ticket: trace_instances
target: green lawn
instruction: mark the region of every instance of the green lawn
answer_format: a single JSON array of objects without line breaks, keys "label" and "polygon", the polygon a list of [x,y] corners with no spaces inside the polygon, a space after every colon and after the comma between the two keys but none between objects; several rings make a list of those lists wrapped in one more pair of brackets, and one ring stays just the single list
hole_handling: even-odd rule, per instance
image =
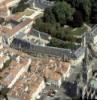
[{"label": "green lawn", "polygon": [[70,35],[72,35],[77,36],[75,35],[79,36],[83,34],[83,33],[87,31],[87,28],[84,26],[77,28],[70,28],[72,27],[65,28],[65,32],[66,32]]},{"label": "green lawn", "polygon": [[61,41],[61,40],[54,38],[52,38],[52,39],[48,45],[48,46],[52,46],[62,48],[73,49],[75,49],[79,46],[77,46],[72,42]]},{"label": "green lawn", "polygon": [[27,9],[22,13],[27,16],[30,16],[35,12],[29,9]]}]

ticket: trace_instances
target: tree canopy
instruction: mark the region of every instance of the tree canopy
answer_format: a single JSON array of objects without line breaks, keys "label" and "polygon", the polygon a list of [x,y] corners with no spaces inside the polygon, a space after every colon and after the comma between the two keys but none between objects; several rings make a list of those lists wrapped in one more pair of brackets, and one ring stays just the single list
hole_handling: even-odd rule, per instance
[{"label": "tree canopy", "polygon": [[63,24],[67,21],[65,20],[72,19],[72,16],[74,12],[74,10],[70,5],[65,2],[61,1],[63,2],[57,2],[52,9],[53,12],[56,18],[57,22],[61,23],[59,24]]},{"label": "tree canopy", "polygon": [[[44,16],[41,18],[35,21],[37,22],[32,26],[35,28],[41,31],[49,33],[50,35],[54,37],[62,40],[71,42],[72,44],[72,42],[81,41],[73,37],[77,35],[78,34],[83,33],[85,33],[83,32],[87,30],[83,28],[83,24],[84,22],[90,24],[96,24],[97,22],[97,0],[49,0],[51,1],[55,1],[55,3],[52,7],[46,8],[44,12]],[[55,46],[57,44],[55,40],[51,42],[52,45],[53,43],[54,42]],[[64,26],[68,26],[70,28],[65,28]],[[59,45],[62,43],[58,43]],[[74,30],[72,29],[75,28]],[[76,30],[77,29],[79,30]]]},{"label": "tree canopy", "polygon": [[51,0],[49,1],[61,2],[65,1],[71,5],[71,6],[77,10],[79,10],[82,15],[84,21],[86,22],[90,22],[97,23],[96,19],[97,21],[97,16],[96,18],[97,14],[97,0]]},{"label": "tree canopy", "polygon": [[72,16],[74,12],[74,8],[71,7],[70,4],[67,3],[63,1],[64,2],[56,2],[56,4],[51,8],[46,8],[45,12],[44,10],[44,15],[43,19],[45,22],[49,22],[52,23],[57,22],[61,24],[65,24],[67,20],[72,19]]},{"label": "tree canopy", "polygon": [[28,6],[29,8],[29,4],[25,3],[28,1],[26,0],[21,0],[18,5],[18,6],[12,8],[12,13],[20,12],[24,11]]}]

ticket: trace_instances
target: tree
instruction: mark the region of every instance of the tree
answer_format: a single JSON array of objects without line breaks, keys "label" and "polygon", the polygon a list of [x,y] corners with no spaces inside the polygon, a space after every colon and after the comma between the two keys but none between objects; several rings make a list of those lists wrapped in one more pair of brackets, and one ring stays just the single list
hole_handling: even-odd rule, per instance
[{"label": "tree", "polygon": [[91,13],[91,5],[92,7],[91,2],[93,0],[65,0],[72,5],[75,9],[80,11],[82,13],[84,21],[90,22],[89,21]]},{"label": "tree", "polygon": [[95,0],[92,1],[92,5],[91,16],[91,21],[94,25],[95,24],[97,23],[97,1]]},{"label": "tree", "polygon": [[21,0],[18,5],[18,6],[12,8],[12,12],[13,14],[17,12],[21,12],[25,10],[25,9],[29,7],[29,4],[26,4],[27,0]]},{"label": "tree", "polygon": [[92,4],[91,6],[91,0],[83,0],[82,6],[83,5],[84,16],[84,20],[88,22],[89,22],[91,12],[91,8]]},{"label": "tree", "polygon": [[1,18],[0,16],[0,23],[1,25],[4,21],[4,18]]},{"label": "tree", "polygon": [[4,100],[8,100],[7,94],[9,90],[9,88],[3,86],[2,88],[1,86],[0,95],[2,96],[6,99]]},{"label": "tree", "polygon": [[83,21],[82,14],[78,11],[76,11],[73,16],[73,22],[72,26],[75,27],[81,27],[83,23]]},{"label": "tree", "polygon": [[44,22],[46,22],[55,23],[56,21],[55,17],[52,11],[52,8],[46,8],[44,12],[44,17],[43,18]]},{"label": "tree", "polygon": [[74,10],[68,3],[61,1],[63,2],[58,2],[54,5],[53,9],[52,9],[58,23],[59,22],[61,24],[67,23],[66,22],[67,19],[71,19],[74,12]]},{"label": "tree", "polygon": [[38,30],[48,33],[53,36],[57,36],[56,35],[57,30],[56,32],[57,29],[55,29],[59,27],[59,24],[57,23],[43,22],[43,20],[41,19],[37,19],[35,24],[32,26]]}]

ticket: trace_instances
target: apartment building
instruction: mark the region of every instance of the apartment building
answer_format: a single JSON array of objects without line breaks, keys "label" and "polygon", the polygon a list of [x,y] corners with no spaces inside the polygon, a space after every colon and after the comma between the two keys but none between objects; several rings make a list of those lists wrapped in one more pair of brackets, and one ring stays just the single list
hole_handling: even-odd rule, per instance
[{"label": "apartment building", "polygon": [[32,28],[27,36],[27,37],[30,41],[33,40],[34,41],[36,45],[40,45],[44,46],[48,44],[52,38],[48,33],[41,32],[37,30]]},{"label": "apartment building", "polygon": [[60,62],[59,66],[57,67],[56,72],[60,73],[62,78],[62,81],[66,81],[64,80],[70,76],[71,64],[68,62]]},{"label": "apartment building", "polygon": [[74,52],[72,56],[72,59],[70,61],[73,66],[77,65],[81,63],[84,57],[85,53],[85,48],[84,47],[80,47],[75,51]]},{"label": "apartment building", "polygon": [[47,84],[51,84],[52,86],[52,84],[59,87],[61,86],[62,82],[63,81],[68,77],[69,77],[70,74],[71,64],[67,62],[63,62],[59,60],[49,59],[40,59],[42,60],[38,59],[40,60],[33,60],[31,64],[30,72],[34,72],[39,74],[40,76],[44,77],[44,79],[46,83]]},{"label": "apartment building", "polygon": [[70,63],[61,61],[61,59],[51,58],[42,58],[40,59],[36,57],[37,58],[30,58],[30,56],[26,54],[21,52],[21,51],[14,50],[14,49],[1,46],[0,49],[0,55],[2,55],[2,51],[3,51],[3,55],[9,55],[10,57],[10,62],[5,69],[0,72],[0,78],[1,76],[0,83],[1,84],[9,88],[10,90],[7,95],[9,100],[36,100],[37,96],[38,98],[41,92],[42,94],[42,90],[46,87],[47,84],[51,85],[55,85],[56,87],[60,87],[62,83],[66,78],[67,77],[69,77],[70,73],[71,66]]},{"label": "apartment building", "polygon": [[15,60],[15,58],[13,59],[12,60],[9,64],[9,65],[5,67],[7,68],[3,70],[5,71],[2,71],[0,75],[2,78],[0,81],[1,84],[8,87],[8,88],[12,88],[16,82],[25,71],[26,73],[31,63],[31,59],[25,59],[19,56],[17,56]]},{"label": "apartment building", "polygon": [[20,77],[20,78],[16,83],[14,87],[12,88],[8,94],[8,98],[12,100],[15,100],[13,99],[18,100],[36,100],[36,99],[41,91],[45,88],[45,84],[43,78],[42,78],[36,74],[34,73],[24,73],[24,75]]},{"label": "apartment building", "polygon": [[47,68],[46,68],[44,72],[44,76],[47,84],[54,85],[60,87],[62,82],[62,79],[61,74],[58,73],[54,71]]},{"label": "apartment building", "polygon": [[14,37],[17,37],[15,36],[22,32],[24,33],[28,33],[32,26],[33,20],[31,19],[26,19],[24,20],[18,24],[13,27],[10,28],[5,26],[1,27],[1,32],[0,41],[2,44],[2,41],[6,43],[6,41],[8,45],[9,43],[9,46],[12,41]]}]

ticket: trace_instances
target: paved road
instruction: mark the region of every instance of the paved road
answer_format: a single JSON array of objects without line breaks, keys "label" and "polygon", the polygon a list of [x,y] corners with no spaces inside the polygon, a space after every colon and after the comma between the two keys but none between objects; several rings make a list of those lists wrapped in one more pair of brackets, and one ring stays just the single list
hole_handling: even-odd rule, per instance
[{"label": "paved road", "polygon": [[30,17],[32,18],[30,19],[34,19],[32,20],[36,19],[37,16],[43,13],[41,10],[38,9],[36,10],[35,11]]},{"label": "paved road", "polygon": [[[53,86],[48,86],[46,87],[41,95],[41,98],[38,100],[71,100],[66,94],[65,96],[65,92],[63,87],[61,87],[59,88],[52,85]],[[56,90],[58,90],[56,94],[52,97],[51,97],[47,95],[49,90],[51,89]]]},{"label": "paved road", "polygon": [[35,2],[35,6],[39,8],[44,9],[48,7],[53,5],[55,3],[51,2],[47,1],[49,0],[29,0],[30,4],[31,3]]}]

